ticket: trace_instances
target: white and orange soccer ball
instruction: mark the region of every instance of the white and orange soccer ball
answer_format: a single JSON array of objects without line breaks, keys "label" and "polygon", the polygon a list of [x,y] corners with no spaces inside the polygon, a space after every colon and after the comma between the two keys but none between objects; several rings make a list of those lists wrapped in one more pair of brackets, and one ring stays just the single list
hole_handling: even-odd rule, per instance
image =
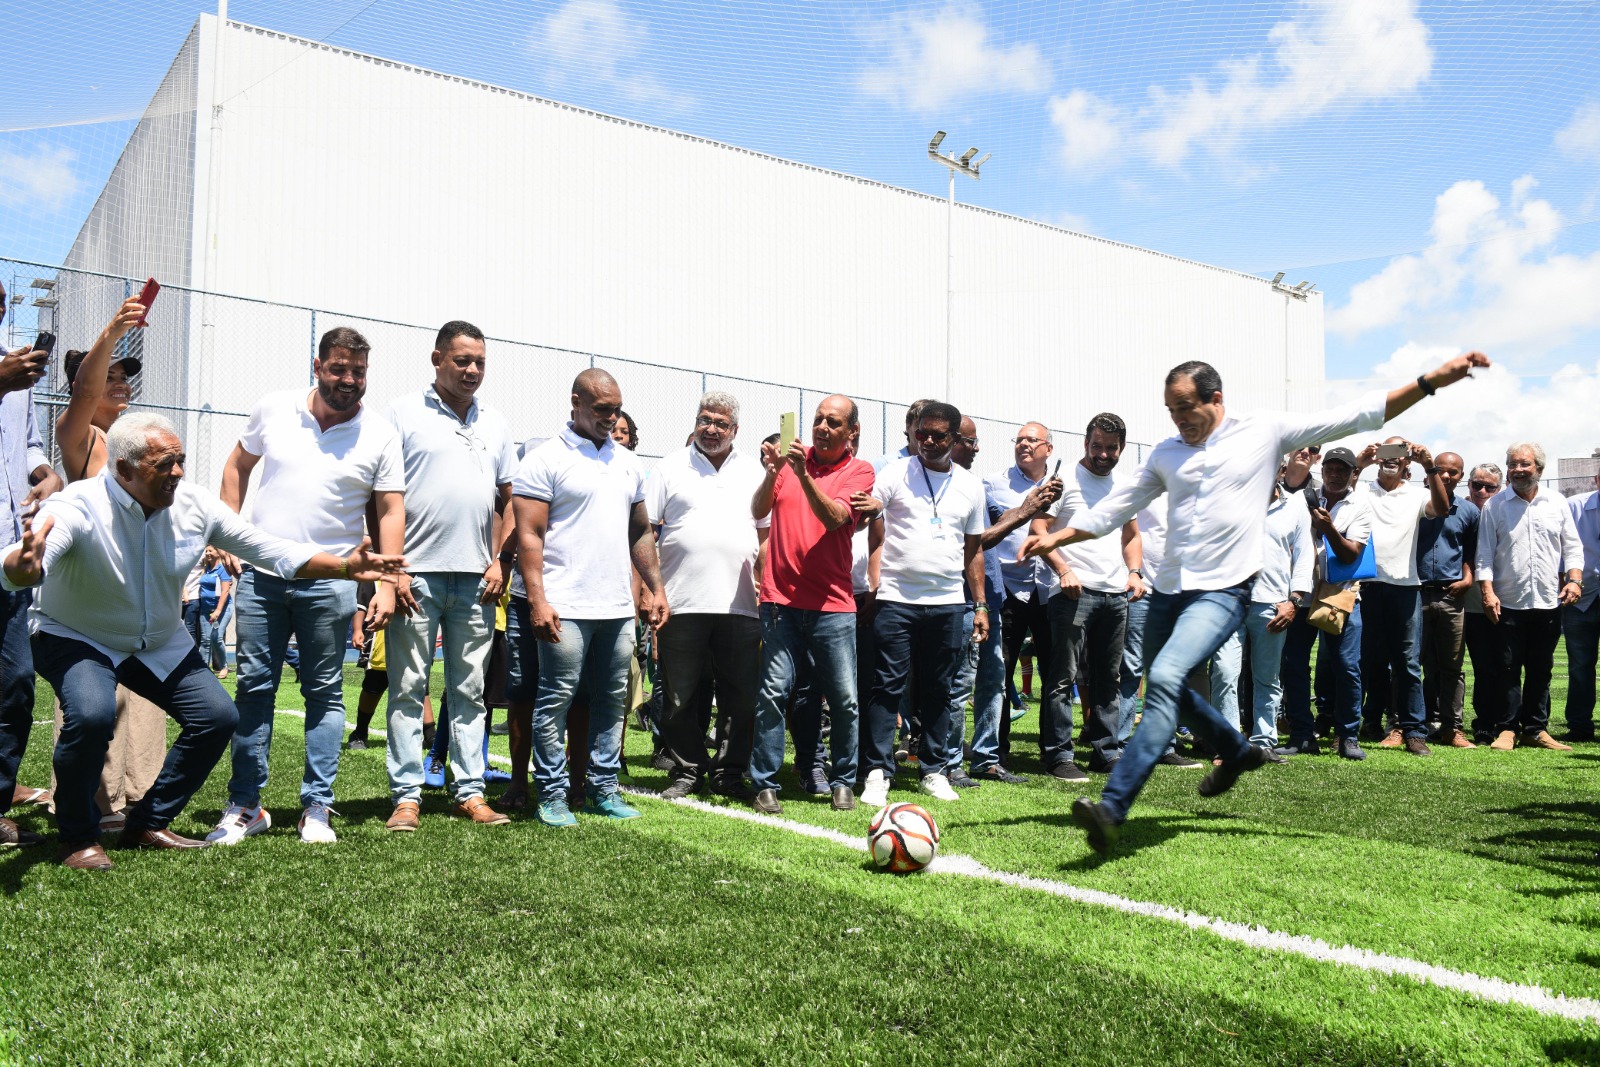
[{"label": "white and orange soccer ball", "polygon": [[877,866],[893,873],[908,873],[922,870],[931,863],[936,853],[940,834],[937,824],[929,812],[915,803],[899,802],[886,805],[875,814],[868,829],[869,850]]}]

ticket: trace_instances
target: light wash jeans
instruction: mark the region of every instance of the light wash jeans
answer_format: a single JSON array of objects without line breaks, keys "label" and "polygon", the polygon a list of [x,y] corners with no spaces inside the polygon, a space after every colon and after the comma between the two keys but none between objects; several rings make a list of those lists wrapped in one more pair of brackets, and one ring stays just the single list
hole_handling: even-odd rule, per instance
[{"label": "light wash jeans", "polygon": [[229,802],[246,807],[257,806],[268,779],[268,761],[274,721],[275,699],[290,635],[298,641],[300,685],[305,705],[305,767],[300,793],[301,805],[333,804],[333,788],[345,726],[342,668],[355,602],[355,582],[328,579],[283,579],[274,574],[246,568],[235,586],[238,683],[236,701],[240,718],[233,742]]},{"label": "light wash jeans", "polygon": [[1001,632],[1003,598],[990,600],[988,614],[990,629],[988,639],[978,646],[973,706],[973,736],[971,746],[971,768],[973,772],[983,771],[1000,763],[999,729],[1001,716],[1010,714],[1006,702],[1005,654],[1003,636]]},{"label": "light wash jeans", "polygon": [[393,802],[420,800],[424,777],[422,738],[422,706],[427,692],[436,639],[443,633],[445,690],[449,711],[449,747],[453,776],[453,799],[460,802],[483,794],[485,718],[483,699],[484,679],[494,626],[494,606],[478,602],[484,588],[481,574],[474,572],[428,572],[411,575],[411,590],[419,609],[409,617],[396,612],[386,630],[388,686],[387,764]]},{"label": "light wash jeans", "polygon": [[585,791],[593,798],[617,791],[621,759],[621,733],[628,682],[628,665],[636,644],[632,617],[603,620],[561,619],[558,641],[539,646],[539,685],[532,721],[535,780],[540,802],[567,798],[568,768],[565,748],[567,715],[574,694],[581,690],[589,697],[588,762]]},{"label": "light wash jeans", "polygon": [[1135,600],[1129,600],[1126,628],[1124,638],[1121,675],[1119,721],[1117,739],[1125,744],[1133,733],[1138,709],[1138,693],[1144,670],[1143,648],[1145,627],[1150,603],[1150,594]]},{"label": "light wash jeans", "polygon": [[[950,695],[950,728],[947,746],[952,758],[941,771],[948,776],[960,771],[963,762],[965,743],[966,709],[969,696],[973,693],[979,655],[979,650],[970,640],[961,654],[957,664]],[[966,632],[970,634],[975,614],[973,609],[969,608],[964,611],[962,623]]]},{"label": "light wash jeans", "polygon": [[1267,626],[1276,616],[1277,608],[1275,604],[1250,603],[1244,626],[1249,639],[1251,672],[1253,691],[1253,728],[1250,740],[1252,744],[1271,748],[1278,744],[1277,718],[1282,702],[1281,663],[1288,631],[1269,632]]},{"label": "light wash jeans", "polygon": [[1124,820],[1135,798],[1172,742],[1180,720],[1204,740],[1229,764],[1238,762],[1250,746],[1236,726],[1223,718],[1207,701],[1186,684],[1195,667],[1205,662],[1242,623],[1248,603],[1249,582],[1226,589],[1167,594],[1151,592],[1143,645],[1147,668],[1146,695],[1143,716],[1121,758],[1114,764],[1100,799],[1104,810],[1116,823]]},{"label": "light wash jeans", "polygon": [[763,640],[761,674],[757,692],[753,745],[748,772],[756,790],[780,789],[777,779],[784,757],[784,710],[795,675],[795,660],[808,652],[812,661],[811,685],[818,687],[829,706],[831,719],[829,785],[855,787],[860,736],[856,687],[856,614],[852,612],[828,612],[763,602],[760,608]]}]

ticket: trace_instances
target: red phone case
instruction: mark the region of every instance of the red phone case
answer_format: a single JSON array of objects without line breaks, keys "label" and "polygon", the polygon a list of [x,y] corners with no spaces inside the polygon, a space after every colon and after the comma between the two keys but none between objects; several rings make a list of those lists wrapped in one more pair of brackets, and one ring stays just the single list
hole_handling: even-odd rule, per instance
[{"label": "red phone case", "polygon": [[140,293],[139,301],[145,308],[145,315],[142,315],[137,325],[141,327],[146,326],[146,319],[149,310],[161,288],[158,282],[153,278],[149,278]]}]

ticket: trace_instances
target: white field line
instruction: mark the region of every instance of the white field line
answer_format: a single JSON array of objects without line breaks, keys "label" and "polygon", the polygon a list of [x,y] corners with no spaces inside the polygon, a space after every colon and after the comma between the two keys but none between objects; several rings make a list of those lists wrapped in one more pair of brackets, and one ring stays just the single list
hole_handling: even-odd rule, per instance
[{"label": "white field line", "polygon": [[[931,873],[963,876],[1046,893],[1072,901],[1203,930],[1225,940],[1262,950],[1284,952],[1327,963],[1410,979],[1467,994],[1481,1000],[1527,1008],[1538,1013],[1584,1023],[1600,1023],[1600,1000],[1569,996],[1540,987],[1487,977],[1347,945],[1336,946],[1319,939],[1223,920],[1156,903],[1138,901],[1107,892],[1075,886],[1071,884],[990,869],[972,857],[956,854],[939,854],[928,869]],[[721,807],[690,798],[667,802],[713,815],[771,827],[865,853],[868,849],[864,834],[854,835],[739,808]],[[658,792],[631,787],[626,792],[660,801]],[[497,764],[509,764],[509,758],[493,754],[489,758]],[[303,718],[302,712],[278,712]],[[383,731],[373,729],[369,733],[383,736]]]}]

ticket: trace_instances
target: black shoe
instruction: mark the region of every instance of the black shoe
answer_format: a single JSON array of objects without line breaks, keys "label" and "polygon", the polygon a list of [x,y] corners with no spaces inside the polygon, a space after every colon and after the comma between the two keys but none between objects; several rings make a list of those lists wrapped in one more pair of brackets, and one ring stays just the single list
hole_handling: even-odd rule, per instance
[{"label": "black shoe", "polygon": [[1338,741],[1337,753],[1342,758],[1357,761],[1364,760],[1367,754],[1360,746],[1357,739],[1353,737],[1340,737]]},{"label": "black shoe", "polygon": [[1067,781],[1087,781],[1088,775],[1072,761],[1063,761],[1051,768],[1050,774],[1057,779]]},{"label": "black shoe", "polygon": [[1092,774],[1110,774],[1121,757],[1116,759],[1106,760],[1105,761],[1091,760],[1088,766],[1088,771]]},{"label": "black shoe", "polygon": [[366,735],[356,735],[352,734],[347,743],[347,749],[351,751],[363,751],[368,749],[368,739]]},{"label": "black shoe", "polygon": [[1169,751],[1157,760],[1157,765],[1174,767],[1182,769],[1198,769],[1204,767],[1204,763],[1181,756],[1175,751]]},{"label": "black shoe", "polygon": [[1263,748],[1249,744],[1246,751],[1238,760],[1213,767],[1198,785],[1198,793],[1204,797],[1216,797],[1230,790],[1242,774],[1259,768],[1269,761],[1269,753]]},{"label": "black shoe", "polygon": [[1564,739],[1570,743],[1591,743],[1595,741],[1596,735],[1593,729],[1591,728],[1586,730],[1582,729],[1573,730],[1569,729]]},{"label": "black shoe", "polygon": [[1264,748],[1262,749],[1266,754],[1266,763],[1275,764],[1287,764],[1288,760],[1286,756],[1280,754],[1274,749],[1268,749]]},{"label": "black shoe", "polygon": [[1428,756],[1432,753],[1422,737],[1406,737],[1404,744],[1405,751],[1410,754],[1418,756]]},{"label": "black shoe", "polygon": [[661,793],[661,799],[674,800],[683,799],[688,797],[695,792],[698,783],[694,777],[680,777],[674,779]]},{"label": "black shoe", "polygon": [[676,768],[677,764],[664,750],[658,749],[652,753],[650,764],[655,770],[670,772]]},{"label": "black shoe", "polygon": [[952,787],[959,789],[970,789],[980,787],[980,783],[958,767],[947,774],[947,780]]},{"label": "black shoe", "polygon": [[801,792],[812,795],[828,795],[830,791],[829,780],[825,771],[821,766],[811,768],[809,775],[801,774]]},{"label": "black shoe", "polygon": [[1381,741],[1387,734],[1383,729],[1381,723],[1366,722],[1360,727],[1358,735],[1359,740],[1374,741]]},{"label": "black shoe", "polygon": [[850,787],[841,785],[833,788],[831,792],[831,805],[834,811],[848,811],[856,809],[856,798]]},{"label": "black shoe", "polygon": [[1102,856],[1107,854],[1120,835],[1120,824],[1111,819],[1100,804],[1085,797],[1079,797],[1073,802],[1070,811],[1073,822],[1086,831],[1088,843],[1093,850]]},{"label": "black shoe", "polygon": [[741,777],[728,779],[714,780],[711,785],[712,793],[746,803],[753,803],[757,793],[750,784]]},{"label": "black shoe", "polygon": [[751,803],[755,810],[764,814],[780,814],[783,809],[777,797],[776,791],[772,789],[764,789],[756,793]]},{"label": "black shoe", "polygon": [[1285,757],[1290,757],[1300,755],[1315,755],[1321,753],[1320,742],[1314,737],[1304,739],[1292,740],[1287,744],[1274,749],[1275,754]]},{"label": "black shoe", "polygon": [[972,777],[978,781],[998,782],[1008,784],[1019,784],[1025,782],[1027,778],[1012,773],[998,763],[973,773]]}]

